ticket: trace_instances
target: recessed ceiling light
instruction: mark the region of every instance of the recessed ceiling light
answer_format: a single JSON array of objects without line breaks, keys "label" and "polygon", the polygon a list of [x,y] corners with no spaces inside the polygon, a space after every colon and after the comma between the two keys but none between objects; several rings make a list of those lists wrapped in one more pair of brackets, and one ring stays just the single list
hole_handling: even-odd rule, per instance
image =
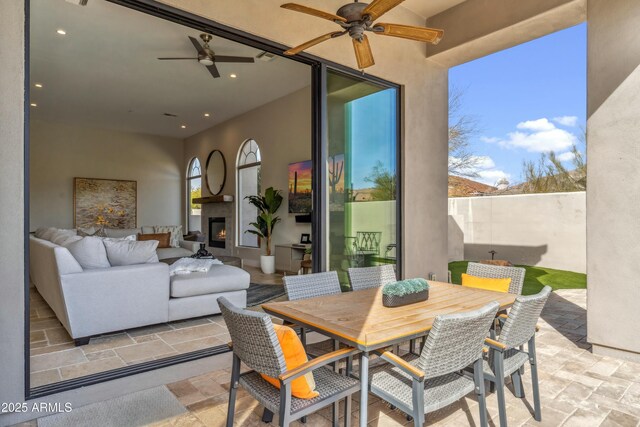
[{"label": "recessed ceiling light", "polygon": [[187,126],[185,125],[181,125],[182,130],[183,129],[186,129]]},{"label": "recessed ceiling light", "polygon": [[66,31],[63,29],[59,29],[55,32],[57,32],[57,34],[62,35],[66,35]]},{"label": "recessed ceiling light", "polygon": [[35,83],[35,87],[37,88],[41,88],[44,86],[40,83]]},{"label": "recessed ceiling light", "polygon": [[210,117],[210,114],[208,113],[204,113],[204,117]]},{"label": "recessed ceiling light", "polygon": [[35,103],[30,103],[30,106],[33,107],[37,107],[37,104]]},{"label": "recessed ceiling light", "polygon": [[230,74],[230,78],[235,78],[233,79],[237,78],[237,75],[236,74]]}]

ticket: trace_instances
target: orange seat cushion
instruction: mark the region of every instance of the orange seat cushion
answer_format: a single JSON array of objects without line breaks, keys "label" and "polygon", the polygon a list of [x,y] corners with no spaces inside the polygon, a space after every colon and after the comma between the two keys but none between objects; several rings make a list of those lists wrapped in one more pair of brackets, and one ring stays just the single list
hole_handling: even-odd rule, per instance
[{"label": "orange seat cushion", "polygon": [[[308,361],[307,355],[303,345],[295,331],[291,327],[275,324],[273,326],[284,355],[287,370],[294,369]],[[311,399],[320,395],[316,390],[316,386],[312,371],[291,382],[291,392],[294,397],[305,399]],[[264,379],[276,387],[280,389],[280,380],[261,374]]]},{"label": "orange seat cushion", "polygon": [[462,286],[482,289],[501,292],[507,293],[509,291],[509,287],[511,283],[511,278],[500,278],[502,279],[477,277],[463,273],[462,276]]}]

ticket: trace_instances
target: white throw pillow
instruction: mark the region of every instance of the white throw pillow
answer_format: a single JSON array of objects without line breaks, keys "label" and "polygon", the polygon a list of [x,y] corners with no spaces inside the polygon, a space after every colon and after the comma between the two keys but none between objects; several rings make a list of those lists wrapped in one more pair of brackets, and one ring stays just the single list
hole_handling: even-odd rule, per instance
[{"label": "white throw pillow", "polygon": [[182,224],[177,226],[154,226],[155,233],[164,233],[171,232],[170,245],[172,247],[179,248],[180,246],[179,242],[182,238]]},{"label": "white throw pillow", "polygon": [[133,234],[135,235],[130,235],[123,237],[119,238],[105,237],[101,237],[102,240],[115,241],[136,241],[137,239],[137,235]]},{"label": "white throw pillow", "polygon": [[69,239],[71,237],[76,236],[76,230],[57,229],[53,234],[50,239],[51,242],[58,245],[63,245],[65,241]]},{"label": "white throw pillow", "polygon": [[39,238],[50,241],[53,236],[57,230],[57,229],[53,227],[49,227],[41,233],[41,237]]},{"label": "white throw pillow", "polygon": [[79,240],[73,241],[64,245],[84,269],[110,268],[111,266],[107,257],[105,246],[100,238],[88,236]]},{"label": "white throw pillow", "polygon": [[55,228],[51,227],[39,227],[35,232],[35,234],[34,234],[36,238],[43,239],[43,236],[47,233],[51,234],[51,232],[56,230]]},{"label": "white throw pillow", "polygon": [[159,242],[154,240],[146,241],[112,240],[103,240],[109,262],[113,266],[123,266],[159,262],[156,250]]}]

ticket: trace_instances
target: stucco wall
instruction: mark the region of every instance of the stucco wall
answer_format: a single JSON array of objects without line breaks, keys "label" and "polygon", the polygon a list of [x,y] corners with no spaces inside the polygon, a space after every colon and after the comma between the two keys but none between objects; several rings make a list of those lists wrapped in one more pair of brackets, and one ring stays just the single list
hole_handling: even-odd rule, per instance
[{"label": "stucco wall", "polygon": [[449,214],[462,217],[462,228],[464,243],[464,260],[478,260],[491,258],[490,250],[496,250],[496,259],[506,259],[515,264],[534,265],[586,273],[586,196],[584,192],[562,193],[483,197],[449,198]]},{"label": "stucco wall", "polygon": [[640,153],[638,142],[640,137],[640,34],[637,29],[640,18],[640,3],[636,0],[618,0],[611,2],[588,0],[588,119],[587,123],[589,170],[587,197],[588,311],[588,339],[594,346],[594,352],[621,354],[609,351],[611,347],[634,352],[623,355],[640,361],[640,339],[636,325],[640,324],[640,288],[638,284],[638,266],[640,259],[640,228],[639,224],[640,201],[638,197]]},{"label": "stucco wall", "polygon": [[53,226],[70,229],[73,225],[73,177],[133,180],[137,181],[137,226],[183,224],[184,188],[183,141],[178,139],[38,121],[32,121],[30,129],[31,138],[30,163],[30,230],[34,231],[41,226]]},{"label": "stucco wall", "polygon": [[[0,227],[3,237],[0,241],[0,340],[0,402],[20,402],[24,396],[24,287],[24,198],[24,88],[24,6],[22,1],[1,1],[0,6],[0,103]],[[4,423],[0,415],[0,425]]]},{"label": "stucco wall", "polygon": [[[236,196],[236,163],[239,149],[245,140],[254,139],[260,147],[262,161],[261,172],[263,189],[271,186],[282,191],[284,198],[283,204],[277,214],[283,219],[275,228],[272,245],[298,243],[301,233],[311,233],[311,225],[295,223],[295,214],[288,214],[288,164],[311,159],[311,88],[308,87],[243,114],[186,139],[183,164],[187,165],[193,157],[198,157],[204,170],[207,157],[212,150],[217,149],[223,153],[226,161],[227,171],[225,184],[221,194],[228,194]],[[249,265],[257,265],[261,250],[235,246],[234,253],[244,259]],[[207,218],[202,218],[202,230],[206,231],[208,225]],[[208,195],[208,190],[205,185],[202,191]]]}]

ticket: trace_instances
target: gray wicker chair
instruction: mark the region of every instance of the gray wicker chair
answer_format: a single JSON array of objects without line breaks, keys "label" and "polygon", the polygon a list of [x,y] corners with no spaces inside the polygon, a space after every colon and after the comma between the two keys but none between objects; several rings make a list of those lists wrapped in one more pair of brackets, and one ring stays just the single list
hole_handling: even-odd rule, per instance
[{"label": "gray wicker chair", "polygon": [[348,271],[349,280],[353,291],[357,291],[370,288],[374,288],[397,281],[394,266],[386,263],[386,265],[370,267],[354,268],[349,268]]},{"label": "gray wicker chair", "polygon": [[[541,421],[541,406],[540,402],[535,343],[536,324],[552,290],[550,286],[545,286],[540,293],[529,296],[519,296],[510,310],[508,315],[499,315],[501,326],[500,333],[498,337],[493,329],[491,338],[486,340],[490,350],[484,365],[485,379],[495,384],[498,401],[500,426],[507,427],[507,420],[505,403],[504,380],[506,376],[511,376],[516,398],[524,398],[524,391],[522,379],[525,364],[529,362],[531,369],[535,420]],[[524,351],[524,343],[527,343],[527,352]]]},{"label": "gray wicker chair", "polygon": [[488,278],[511,278],[511,282],[509,288],[509,293],[520,295],[522,292],[525,274],[525,269],[521,267],[511,267],[497,266],[471,262],[468,263],[468,264],[466,273],[473,276]]},{"label": "gray wicker chair", "polygon": [[[425,421],[425,414],[450,405],[475,390],[479,403],[481,426],[487,427],[487,417],[483,373],[483,348],[485,339],[500,306],[496,301],[471,312],[437,316],[420,356],[410,355],[403,359],[389,352],[378,354],[388,363],[371,370],[370,392],[413,417],[414,425],[422,427]],[[463,370],[473,364],[472,374]]]},{"label": "gray wicker chair", "polygon": [[[292,301],[322,296],[339,294],[342,292],[337,272],[332,271],[302,275],[284,276],[283,280],[288,299]],[[307,345],[306,340],[306,332],[305,328],[301,328],[301,339],[309,356],[317,357],[337,349],[339,344],[335,340],[330,339]]]},{"label": "gray wicker chair", "polygon": [[[329,405],[333,407],[333,427],[338,425],[338,405],[340,400],[345,400],[345,410],[344,425],[348,427],[351,416],[351,395],[360,389],[359,381],[350,377],[340,375],[325,366],[356,354],[357,350],[350,348],[342,349],[310,361],[294,369],[287,370],[284,356],[269,315],[245,310],[235,306],[222,296],[218,302],[232,341],[233,358],[226,427],[233,427],[237,388],[239,384],[271,413],[279,413],[279,426],[287,426],[292,422]],[[313,372],[317,390],[321,395],[312,399],[301,399],[291,396],[291,381],[309,372]],[[260,373],[279,379],[281,388],[279,390],[261,377]],[[241,361],[252,370],[241,374],[240,369]]]}]

